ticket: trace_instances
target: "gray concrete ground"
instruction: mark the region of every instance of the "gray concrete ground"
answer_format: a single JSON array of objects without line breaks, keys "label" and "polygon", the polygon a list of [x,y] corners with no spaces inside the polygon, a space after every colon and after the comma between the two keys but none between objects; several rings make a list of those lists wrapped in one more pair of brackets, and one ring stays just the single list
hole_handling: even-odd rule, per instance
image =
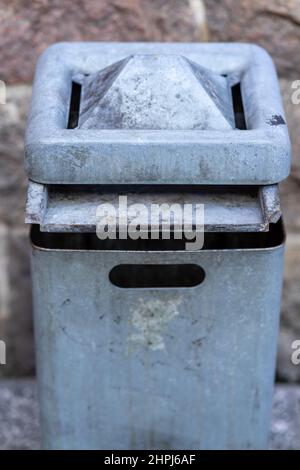
[{"label": "gray concrete ground", "polygon": [[[0,380],[0,450],[17,449],[40,449],[40,437],[38,419],[38,407],[36,393],[36,384],[34,380],[26,379],[20,379],[16,380]],[[288,449],[293,450],[300,449],[300,386],[286,385],[277,385],[274,398],[273,413],[273,417],[271,426],[270,445],[270,449]]]},{"label": "gray concrete ground", "polygon": [[270,448],[274,450],[300,450],[300,385],[277,385],[275,391],[273,406],[273,414],[271,426],[270,441]]},{"label": "gray concrete ground", "polygon": [[36,384],[34,380],[26,379],[18,379],[14,380],[9,379],[5,380],[0,380],[0,449],[19,449],[23,450],[32,449],[38,449],[40,446],[39,423],[39,413],[36,392]]}]

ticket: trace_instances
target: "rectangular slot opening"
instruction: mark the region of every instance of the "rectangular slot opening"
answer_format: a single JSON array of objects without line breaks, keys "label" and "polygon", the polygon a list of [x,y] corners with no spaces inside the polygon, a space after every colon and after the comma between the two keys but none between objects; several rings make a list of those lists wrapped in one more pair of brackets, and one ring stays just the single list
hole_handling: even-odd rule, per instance
[{"label": "rectangular slot opening", "polygon": [[[133,239],[100,240],[95,233],[53,233],[41,232],[38,225],[32,225],[31,234],[31,239],[32,243],[36,248],[54,250],[120,251],[144,251],[148,252],[157,251],[185,251],[188,240],[171,238],[170,240],[158,239],[156,240],[146,239],[131,240]],[[265,249],[279,246],[284,242],[285,236],[281,218],[277,223],[271,223],[268,232],[237,232],[233,233],[223,232],[206,232],[204,235],[204,245],[202,250]]]},{"label": "rectangular slot opening", "polygon": [[79,116],[80,105],[81,95],[81,85],[73,81],[72,83],[71,92],[70,104],[69,113],[68,124],[67,128],[70,129],[74,129],[78,126]]},{"label": "rectangular slot opening", "polygon": [[109,276],[110,282],[114,285],[121,288],[186,288],[195,287],[203,282],[205,275],[204,269],[195,264],[121,264],[116,266],[110,271]]},{"label": "rectangular slot opening", "polygon": [[240,82],[232,87],[232,97],[233,105],[235,120],[235,125],[237,129],[243,130],[247,130],[246,122],[245,118],[244,109],[241,91],[241,87]]}]

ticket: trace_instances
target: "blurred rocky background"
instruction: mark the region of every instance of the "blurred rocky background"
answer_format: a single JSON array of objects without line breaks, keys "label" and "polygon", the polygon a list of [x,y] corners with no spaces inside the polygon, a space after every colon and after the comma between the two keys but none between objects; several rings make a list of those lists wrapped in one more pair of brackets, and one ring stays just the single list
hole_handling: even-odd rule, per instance
[{"label": "blurred rocky background", "polygon": [[282,186],[283,205],[288,233],[287,240],[286,272],[283,299],[277,375],[279,381],[300,382],[300,366],[291,365],[291,343],[300,337],[300,133],[298,129],[300,122],[300,105],[293,105],[291,101],[291,84],[293,80],[300,80],[300,0],[92,0],[13,0],[9,2],[0,0],[0,80],[6,81],[7,89],[6,105],[0,103],[0,336],[7,344],[7,365],[0,368],[0,375],[22,376],[34,373],[32,314],[30,287],[29,247],[27,229],[24,225],[24,205],[26,190],[26,177],[23,170],[23,138],[35,63],[40,53],[51,43],[59,41],[224,41],[255,42],[266,48],[272,55],[277,66],[294,150],[292,175]]}]

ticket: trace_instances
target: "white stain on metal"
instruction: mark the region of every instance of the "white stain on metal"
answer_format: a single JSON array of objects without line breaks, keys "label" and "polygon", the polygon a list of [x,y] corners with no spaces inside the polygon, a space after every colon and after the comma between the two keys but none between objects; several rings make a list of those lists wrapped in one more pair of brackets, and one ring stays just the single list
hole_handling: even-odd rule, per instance
[{"label": "white stain on metal", "polygon": [[165,331],[171,321],[179,315],[179,307],[181,303],[181,298],[176,297],[176,298],[164,301],[157,299],[146,301],[143,299],[138,299],[137,305],[132,310],[132,314],[130,320],[131,325],[135,331],[131,333],[128,339],[128,345],[130,346],[130,350],[140,347],[146,347],[152,350],[161,350],[165,349],[164,331]]}]

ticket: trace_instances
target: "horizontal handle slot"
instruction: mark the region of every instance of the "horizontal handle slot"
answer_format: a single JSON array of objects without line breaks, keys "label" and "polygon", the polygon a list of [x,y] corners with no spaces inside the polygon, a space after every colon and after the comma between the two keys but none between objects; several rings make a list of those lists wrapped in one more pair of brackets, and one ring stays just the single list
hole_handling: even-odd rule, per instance
[{"label": "horizontal handle slot", "polygon": [[202,283],[205,277],[205,272],[201,267],[195,264],[123,264],[116,266],[110,271],[109,276],[111,283],[118,287],[125,288],[185,288],[194,287]]}]

